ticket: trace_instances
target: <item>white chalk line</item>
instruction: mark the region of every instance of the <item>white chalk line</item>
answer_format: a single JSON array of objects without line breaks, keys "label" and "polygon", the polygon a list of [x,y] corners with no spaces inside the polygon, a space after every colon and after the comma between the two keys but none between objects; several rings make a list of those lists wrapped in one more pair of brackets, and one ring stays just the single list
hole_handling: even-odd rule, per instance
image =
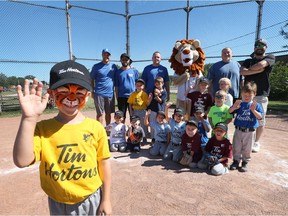
[{"label": "white chalk line", "polygon": [[261,172],[260,171],[256,173],[257,172],[253,173],[258,177],[262,179],[266,180],[276,185],[282,186],[283,187],[288,188],[288,160],[282,160],[278,158],[270,152],[266,151],[263,151],[263,153],[267,156],[265,156],[268,162],[269,160],[271,165],[272,164],[277,170],[281,169],[285,170],[282,172],[278,171],[273,173]]},{"label": "white chalk line", "polygon": [[20,172],[25,172],[23,171],[27,172],[29,171],[31,173],[36,173],[38,170],[38,165],[34,165],[29,167],[24,168],[20,168],[16,167],[8,169],[0,169],[0,176],[8,175]]},{"label": "white chalk line", "polygon": [[[266,151],[264,152],[263,150],[263,152],[268,160],[271,161],[271,164],[276,164],[274,165],[278,170],[281,168],[286,171],[282,172],[278,171],[273,173],[261,172],[255,172],[253,173],[255,176],[268,181],[276,185],[282,186],[283,187],[288,188],[288,161],[286,160],[280,160],[270,152]],[[30,173],[33,173],[38,172],[38,165],[34,165],[26,168],[18,168],[16,167],[8,169],[0,169],[0,176],[8,175],[13,174],[19,172],[25,172],[30,171]],[[111,160],[116,162],[119,163],[135,163],[135,160],[139,162],[143,162],[149,160],[148,158],[143,157],[135,158],[131,159],[129,155],[126,155],[118,154],[114,156],[112,154]]]}]

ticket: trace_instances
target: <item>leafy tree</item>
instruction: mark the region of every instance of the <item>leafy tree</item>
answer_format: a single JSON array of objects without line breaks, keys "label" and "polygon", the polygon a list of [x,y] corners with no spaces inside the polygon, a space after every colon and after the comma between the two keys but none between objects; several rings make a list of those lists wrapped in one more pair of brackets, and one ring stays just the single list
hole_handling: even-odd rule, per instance
[{"label": "leafy tree", "polygon": [[0,86],[7,87],[7,76],[5,74],[1,73],[0,74]]},{"label": "leafy tree", "polygon": [[18,85],[21,85],[23,88],[24,84],[25,78],[21,77],[16,78],[18,79]]},{"label": "leafy tree", "polygon": [[208,73],[208,72],[210,68],[213,64],[211,63],[206,64],[204,65],[204,69],[203,76],[207,77]]},{"label": "leafy tree", "polygon": [[271,86],[271,90],[270,94],[269,99],[274,100],[288,100],[288,64],[283,62],[276,62],[276,63],[273,68],[273,70],[270,77]]},{"label": "leafy tree", "polygon": [[30,80],[32,80],[36,77],[32,75],[31,75],[27,75],[23,78]]},{"label": "leafy tree", "polygon": [[[288,24],[287,22],[284,26],[283,28],[282,26],[280,33],[284,38],[284,39],[288,39],[288,32],[284,30],[287,26],[288,28]],[[283,48],[288,48],[288,45],[284,45]]]},{"label": "leafy tree", "polygon": [[8,77],[7,80],[7,84],[8,86],[15,85],[15,86],[18,85],[18,78],[15,76],[10,76],[12,77]]}]

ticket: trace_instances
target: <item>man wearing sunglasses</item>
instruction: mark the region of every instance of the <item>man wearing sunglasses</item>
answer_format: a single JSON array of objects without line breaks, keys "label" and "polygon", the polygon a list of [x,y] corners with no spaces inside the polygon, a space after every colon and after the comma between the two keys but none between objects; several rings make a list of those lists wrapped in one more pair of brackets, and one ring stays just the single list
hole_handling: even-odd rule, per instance
[{"label": "man wearing sunglasses", "polygon": [[256,137],[254,145],[252,147],[252,152],[258,152],[260,148],[260,138],[263,133],[265,124],[265,117],[267,110],[268,102],[268,98],[270,91],[270,84],[269,77],[272,70],[272,67],[275,62],[275,56],[270,54],[268,55],[265,54],[267,47],[267,41],[264,39],[257,39],[254,45],[254,51],[252,59],[246,59],[243,63],[240,69],[240,74],[245,77],[245,83],[250,82],[255,82],[257,85],[257,93],[254,99],[259,103],[260,103],[264,111],[263,119],[259,121],[259,126],[256,131]]}]

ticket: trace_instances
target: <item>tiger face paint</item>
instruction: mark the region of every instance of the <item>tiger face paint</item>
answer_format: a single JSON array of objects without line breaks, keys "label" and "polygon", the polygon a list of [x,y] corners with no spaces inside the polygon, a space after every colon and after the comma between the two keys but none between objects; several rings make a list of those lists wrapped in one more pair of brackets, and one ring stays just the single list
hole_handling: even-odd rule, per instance
[{"label": "tiger face paint", "polygon": [[88,97],[90,92],[84,88],[78,85],[71,84],[67,84],[67,85],[57,88],[54,92],[54,99],[57,106],[57,107],[61,107],[64,105],[68,107],[74,107],[78,106],[79,109],[81,109],[86,105],[84,104],[88,101]]}]

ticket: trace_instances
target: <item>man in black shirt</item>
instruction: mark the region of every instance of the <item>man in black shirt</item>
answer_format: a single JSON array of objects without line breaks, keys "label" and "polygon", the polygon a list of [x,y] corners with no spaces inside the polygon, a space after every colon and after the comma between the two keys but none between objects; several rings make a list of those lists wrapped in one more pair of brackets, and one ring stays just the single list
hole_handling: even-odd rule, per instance
[{"label": "man in black shirt", "polygon": [[258,39],[254,45],[254,49],[253,58],[245,60],[240,69],[240,74],[245,77],[245,83],[252,81],[257,84],[257,92],[256,96],[254,100],[261,104],[264,111],[264,114],[262,118],[259,122],[259,126],[256,131],[256,136],[254,145],[252,147],[252,152],[258,152],[260,148],[260,144],[259,142],[260,138],[263,133],[265,124],[265,117],[267,110],[268,102],[268,98],[270,91],[270,84],[269,77],[272,70],[272,67],[275,62],[275,55],[267,55],[265,54],[267,47],[267,41],[264,39]]}]

